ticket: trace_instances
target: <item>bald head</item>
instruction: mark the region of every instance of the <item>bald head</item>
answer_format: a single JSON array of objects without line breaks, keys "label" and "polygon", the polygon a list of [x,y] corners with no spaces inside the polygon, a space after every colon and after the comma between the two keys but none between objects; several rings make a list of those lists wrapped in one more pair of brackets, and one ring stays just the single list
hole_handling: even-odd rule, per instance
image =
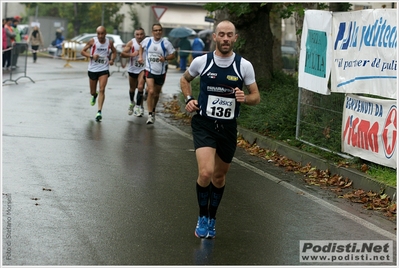
[{"label": "bald head", "polygon": [[98,39],[101,43],[104,43],[105,42],[106,30],[104,26],[100,26],[98,27],[97,27],[96,31]]},{"label": "bald head", "polygon": [[216,35],[219,31],[224,30],[226,30],[234,33],[233,34],[237,33],[236,32],[235,25],[231,22],[227,20],[223,20],[225,21],[221,21],[216,27],[215,31]]},{"label": "bald head", "polygon": [[96,30],[96,32],[101,31],[107,32],[106,31],[106,30],[104,26],[98,26]]}]

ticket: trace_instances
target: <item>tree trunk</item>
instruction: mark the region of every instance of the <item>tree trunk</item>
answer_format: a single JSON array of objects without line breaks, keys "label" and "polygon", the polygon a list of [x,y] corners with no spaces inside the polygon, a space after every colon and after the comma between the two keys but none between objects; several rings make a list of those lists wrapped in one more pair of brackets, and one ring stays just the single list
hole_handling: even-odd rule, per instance
[{"label": "tree trunk", "polygon": [[270,11],[272,7],[272,4],[267,4],[263,6],[259,3],[252,3],[251,6],[252,12],[242,15],[239,17],[225,10],[219,11],[216,14],[215,18],[217,23],[223,20],[227,19],[231,21],[235,24],[239,38],[236,44],[235,51],[253,64],[257,81],[262,80],[268,80],[272,78],[273,66],[273,37],[270,25]]},{"label": "tree trunk", "polygon": [[282,54],[281,50],[282,38],[282,20],[276,9],[281,5],[278,5],[274,4],[272,10],[270,14],[270,25],[273,36],[273,67],[275,71],[278,70],[282,70],[283,66]]}]

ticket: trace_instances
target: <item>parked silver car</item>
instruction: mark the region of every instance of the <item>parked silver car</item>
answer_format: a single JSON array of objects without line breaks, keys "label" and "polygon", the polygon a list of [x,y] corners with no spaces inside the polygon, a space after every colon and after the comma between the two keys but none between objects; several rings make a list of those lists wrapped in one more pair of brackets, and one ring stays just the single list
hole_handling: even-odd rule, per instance
[{"label": "parked silver car", "polygon": [[[77,55],[77,57],[81,57],[80,53],[88,41],[92,38],[97,36],[97,34],[95,33],[86,33],[76,36],[69,40],[65,40],[63,44],[65,50],[67,50],[73,47],[76,51]],[[106,37],[113,41],[116,49],[118,53],[121,53],[125,44],[121,38],[120,35],[111,34],[107,34]],[[52,55],[56,55],[57,51],[57,48],[51,45],[48,49],[49,54]]]}]

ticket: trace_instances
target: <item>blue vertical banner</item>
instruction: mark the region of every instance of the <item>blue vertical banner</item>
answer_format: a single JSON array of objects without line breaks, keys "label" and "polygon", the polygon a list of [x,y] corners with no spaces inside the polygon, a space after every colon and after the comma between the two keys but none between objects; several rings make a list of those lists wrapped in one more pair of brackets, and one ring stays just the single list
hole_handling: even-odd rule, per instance
[{"label": "blue vertical banner", "polygon": [[305,15],[302,32],[301,41],[299,62],[298,71],[298,86],[304,89],[315,92],[320,94],[329,95],[330,91],[328,87],[328,82],[330,77],[332,57],[331,27],[332,19],[332,14],[330,11],[310,10],[306,10]]},{"label": "blue vertical banner", "polygon": [[323,78],[326,78],[327,66],[326,67],[327,49],[327,39],[326,32],[322,31],[313,30],[309,29],[308,31],[306,43],[306,51],[305,68],[305,72],[309,74]]}]

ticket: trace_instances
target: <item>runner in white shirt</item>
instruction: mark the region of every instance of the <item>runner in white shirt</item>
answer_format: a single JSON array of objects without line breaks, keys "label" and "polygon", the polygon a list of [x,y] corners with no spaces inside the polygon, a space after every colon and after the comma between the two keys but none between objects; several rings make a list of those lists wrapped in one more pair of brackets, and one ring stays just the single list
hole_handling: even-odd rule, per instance
[{"label": "runner in white shirt", "polygon": [[[143,93],[145,81],[144,72],[144,63],[139,63],[138,61],[139,57],[138,56],[139,54],[140,44],[145,37],[145,33],[143,28],[136,29],[134,34],[135,38],[131,39],[126,45],[123,50],[121,54],[122,57],[129,58],[128,72],[129,76],[129,92],[130,104],[128,110],[129,115],[135,114],[133,115],[140,117],[144,114],[143,101]],[[136,87],[137,89],[136,102],[134,102],[134,98]]]},{"label": "runner in white shirt", "polygon": [[[88,73],[90,85],[90,92],[92,96],[91,101],[91,105],[94,106],[98,95],[98,111],[96,115],[96,120],[101,122],[102,116],[102,108],[104,103],[105,97],[105,89],[110,75],[109,70],[109,66],[114,64],[114,61],[117,55],[116,50],[112,41],[106,38],[106,30],[104,26],[99,26],[96,30],[97,36],[91,39],[85,46],[81,51],[81,55],[89,58]],[[99,81],[99,94],[97,91],[97,85]],[[110,60],[109,57],[110,51],[112,51],[112,55]],[[89,49],[90,47],[90,51],[86,51]]]},{"label": "runner in white shirt", "polygon": [[[162,87],[165,81],[166,73],[166,61],[176,58],[174,54],[175,50],[172,44],[166,39],[162,37],[162,28],[161,24],[157,23],[152,25],[152,32],[153,36],[145,38],[141,43],[139,54],[139,63],[145,63],[145,74],[148,94],[147,101],[147,105],[149,113],[147,124],[153,124],[155,121],[155,109],[159,99],[159,95],[162,89]],[[145,54],[145,62],[144,59],[144,52]]]}]

